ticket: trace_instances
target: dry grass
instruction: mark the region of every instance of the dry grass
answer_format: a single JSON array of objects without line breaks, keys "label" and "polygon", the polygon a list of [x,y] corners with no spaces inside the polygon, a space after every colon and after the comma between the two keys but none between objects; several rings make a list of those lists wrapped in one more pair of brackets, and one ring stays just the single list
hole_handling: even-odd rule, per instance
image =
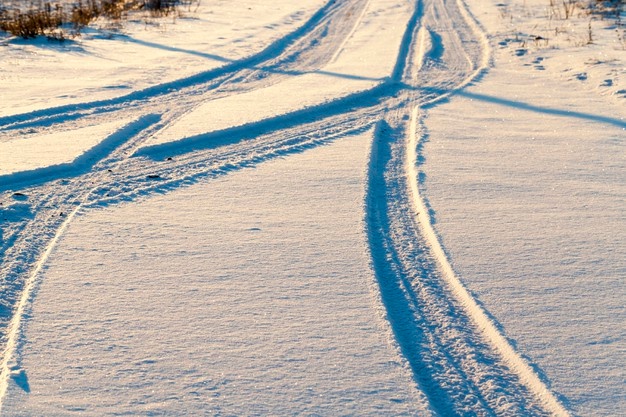
[{"label": "dry grass", "polygon": [[49,31],[57,28],[63,24],[64,19],[63,12],[56,8],[47,7],[45,10],[30,10],[24,13],[20,12],[5,12],[0,15],[0,29],[13,35],[25,38],[33,38],[39,35],[46,35]]},{"label": "dry grass", "polygon": [[143,11],[147,12],[151,18],[156,18],[170,16],[178,13],[178,7],[181,3],[180,0],[79,0],[75,3],[54,4],[48,3],[31,4],[28,10],[0,10],[0,30],[15,36],[27,39],[43,35],[53,39],[63,40],[67,37],[74,37],[79,35],[82,29],[98,19],[106,20],[110,26],[121,27],[123,21],[127,18],[129,13]]}]

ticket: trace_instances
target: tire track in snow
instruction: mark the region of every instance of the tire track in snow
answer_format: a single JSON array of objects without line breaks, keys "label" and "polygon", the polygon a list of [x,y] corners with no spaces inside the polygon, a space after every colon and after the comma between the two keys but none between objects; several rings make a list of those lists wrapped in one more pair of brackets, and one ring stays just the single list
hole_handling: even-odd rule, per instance
[{"label": "tire track in snow", "polygon": [[224,76],[229,75],[250,67],[255,67],[267,61],[277,58],[292,44],[300,38],[305,37],[319,25],[325,18],[342,5],[334,0],[328,0],[325,5],[316,12],[301,26],[285,36],[278,39],[259,52],[249,57],[234,61],[226,65],[181,79],[156,85],[115,98],[60,106],[13,115],[0,117],[0,130],[14,129],[33,126],[39,123],[47,125],[66,120],[73,117],[82,117],[82,115],[108,111],[112,108],[123,107],[172,94],[173,91],[178,91],[182,89],[198,89],[201,85]]},{"label": "tire track in snow", "polygon": [[[4,308],[2,319],[3,330],[2,337],[4,348],[0,364],[0,414],[2,409],[3,401],[11,378],[19,376],[22,371],[20,367],[17,353],[20,343],[20,334],[22,330],[22,322],[38,280],[41,271],[57,243],[75,216],[83,207],[89,196],[96,188],[106,171],[98,168],[91,171],[78,178],[69,192],[53,188],[52,192],[44,195],[37,205],[36,215],[32,221],[21,226],[18,231],[21,235],[17,241],[3,253],[3,261],[1,272],[3,280],[1,284],[1,303]],[[133,139],[138,137],[158,121],[158,116],[147,114],[138,121],[119,129],[127,135],[126,140],[108,155],[109,160],[125,150],[125,146],[133,146]],[[105,144],[103,151],[108,152],[109,144]],[[95,167],[108,160],[104,157]],[[51,187],[43,187],[44,194]],[[10,311],[10,317],[6,316],[6,311]],[[10,258],[9,262],[3,262]]]},{"label": "tire track in snow", "polygon": [[113,151],[121,149],[123,145],[127,143],[129,139],[137,135],[137,132],[145,130],[158,122],[160,118],[158,115],[148,114],[140,117],[136,120],[123,126],[71,162],[58,164],[26,171],[20,171],[12,174],[4,175],[0,175],[0,192],[10,188],[26,188],[64,178],[70,178],[91,171],[98,162],[107,158]]},{"label": "tire track in snow", "polygon": [[[263,121],[222,133],[224,140],[213,149],[191,147],[171,160],[160,161],[131,157],[145,139],[204,100],[226,94],[251,72],[240,63],[229,74],[221,73],[199,94],[186,90],[168,95],[164,85],[135,96],[136,101],[168,96],[171,101],[185,103],[182,110],[169,113],[151,129],[131,138],[87,173],[65,187],[55,183],[29,190],[42,196],[36,206],[37,215],[20,230],[24,235],[6,253],[22,255],[21,261],[35,261],[33,266],[8,274],[14,286],[11,319],[7,326],[5,341],[6,350],[0,362],[0,408],[11,376],[19,372],[18,355],[21,323],[40,271],[61,236],[80,209],[129,201],[157,192],[163,192],[192,183],[199,178],[222,175],[279,156],[301,151],[369,128],[382,114],[387,116],[378,125],[370,163],[367,204],[367,224],[374,266],[379,280],[381,295],[400,350],[411,366],[417,384],[426,394],[434,412],[440,415],[568,415],[533,371],[513,349],[477,303],[458,281],[428,220],[417,186],[416,159],[418,108],[433,105],[476,79],[484,72],[489,60],[486,37],[461,1],[425,0],[415,2],[415,10],[401,43],[396,64],[389,82],[355,97],[365,102],[346,109],[341,101],[285,115],[281,120]],[[337,57],[365,14],[367,3],[361,1],[362,11],[342,40],[333,40],[335,52],[320,59],[310,58],[312,67]],[[424,65],[434,43],[432,33],[441,37],[442,56],[450,66]],[[55,117],[71,119],[79,108],[64,107],[42,112],[38,123],[52,122]],[[297,50],[286,53],[284,63],[270,51],[258,64],[258,71],[263,71],[263,62],[289,70],[291,56],[300,57]],[[327,14],[316,15],[316,23],[302,30],[301,36],[306,37],[327,19],[338,19],[341,14],[329,16],[335,2],[331,0],[325,6]],[[108,111],[118,105],[122,108],[127,102],[95,103],[87,112]],[[474,38],[479,48],[467,50],[468,38]],[[53,214],[60,209],[69,214],[62,220]],[[188,87],[200,85],[198,79],[187,79]],[[285,52],[295,39],[282,40]],[[248,88],[257,87],[252,77]],[[146,177],[156,172],[158,176],[152,179]],[[438,34],[438,27],[449,29]]]},{"label": "tire track in snow", "polygon": [[407,123],[400,114],[380,123],[377,132],[373,153],[376,157],[370,166],[367,206],[367,224],[374,269],[380,286],[380,296],[387,310],[387,317],[393,330],[400,350],[410,366],[419,389],[425,393],[434,412],[438,415],[512,416],[521,415],[547,415],[532,394],[519,384],[519,378],[505,366],[497,354],[482,336],[472,319],[461,307],[451,293],[440,273],[438,264],[427,241],[421,234],[418,221],[412,210],[404,164],[405,160]]},{"label": "tire track in snow", "polygon": [[9,323],[5,338],[6,338],[5,348],[0,363],[0,414],[2,411],[3,400],[8,389],[10,378],[20,375],[21,370],[16,355],[19,342],[19,336],[22,329],[22,323],[24,315],[32,294],[37,283],[37,278],[61,236],[67,228],[81,206],[77,205],[69,214],[59,227],[34,266],[24,284],[12,318]]},{"label": "tire track in snow", "polygon": [[335,62],[343,50],[349,40],[355,32],[359,24],[360,24],[368,9],[370,4],[370,0],[366,0],[363,5],[362,9],[355,23],[350,31],[344,39],[342,43],[338,46],[335,52],[332,56],[329,61],[331,63]]},{"label": "tire track in snow", "polygon": [[[330,18],[334,21],[342,21],[347,8],[354,3],[358,7],[360,1],[339,3],[332,0],[330,0],[300,28],[275,42],[265,50],[247,60],[239,61],[226,68],[219,68],[182,81],[189,83],[194,87],[199,87],[192,82],[215,76],[216,71],[219,75],[231,71],[224,79],[220,78],[214,81],[219,86],[229,83],[231,77],[247,68],[246,65],[262,66],[264,60],[280,60],[285,51],[292,53],[299,48],[304,49],[306,45],[299,44],[298,37],[308,37],[313,33],[317,33],[319,25],[327,26]],[[198,97],[198,92],[188,88],[184,91],[169,93],[171,83],[153,87],[142,92],[132,93],[128,97],[157,95],[173,96],[169,100],[179,99],[175,105],[170,106],[166,103],[155,106],[143,106],[143,115],[152,110],[157,110],[161,115],[162,120],[152,129],[152,133],[179,118],[186,112],[194,108],[197,103],[213,97]],[[27,119],[32,117],[36,118],[37,114],[45,114],[52,113],[70,124],[75,124],[71,112],[82,107],[93,107],[90,111],[96,119],[100,115],[97,111],[110,112],[109,107],[115,104],[116,100],[120,101],[120,109],[126,112],[129,105],[138,105],[138,103],[130,102],[123,102],[122,98],[105,101],[102,108],[96,107],[104,102],[89,103],[72,106],[66,106],[1,118],[2,122],[23,118]],[[110,168],[109,166],[117,161],[127,159],[150,135],[145,134],[139,138],[132,136],[133,140],[123,144],[106,160],[101,162],[100,167],[94,167],[95,170]],[[12,181],[20,175],[6,178],[0,188],[7,190],[13,190],[20,187]],[[18,226],[10,227],[6,234],[14,237],[24,227]],[[42,209],[51,204],[47,197],[43,197],[36,208]],[[56,189],[49,188],[44,193],[64,192],[63,187],[57,185]],[[6,255],[7,247],[3,242],[3,255]],[[311,69],[317,68],[317,63],[313,61]],[[7,196],[4,201],[10,204],[11,198]],[[69,166],[68,169],[75,170],[74,166]],[[301,67],[306,67],[306,63],[301,63]],[[249,88],[257,88],[253,83]],[[133,112],[137,113],[136,108],[133,108]],[[94,119],[89,122],[94,124]],[[56,204],[60,203],[56,198]]]},{"label": "tire track in snow", "polygon": [[349,12],[351,7],[363,7],[362,0],[349,0],[342,2],[328,0],[326,4],[297,29],[274,42],[256,54],[186,78],[156,85],[115,98],[82,103],[72,104],[7,116],[0,117],[0,131],[24,131],[28,129],[46,127],[74,121],[89,116],[95,116],[135,107],[153,107],[145,111],[154,112],[154,107],[165,108],[164,102],[174,103],[177,107],[189,100],[193,102],[206,101],[210,95],[232,93],[232,89],[223,86],[236,84],[239,93],[244,85],[249,84],[248,90],[258,88],[258,81],[262,80],[264,85],[274,82],[267,76],[257,78],[253,77],[247,83],[242,80],[243,74],[258,73],[268,73],[279,80],[284,75],[291,75],[298,71],[313,71],[326,62],[332,52],[324,52],[320,55],[326,58],[318,62],[301,59],[297,68],[290,70],[291,56],[299,57],[304,51],[322,49],[327,44],[321,41],[329,24],[341,27],[337,22],[350,22]]},{"label": "tire track in snow", "polygon": [[[401,111],[391,111],[377,127],[370,165],[367,206],[367,222],[374,267],[380,286],[381,297],[387,309],[387,314],[400,349],[408,361],[420,389],[426,394],[435,413],[442,415],[548,415],[567,416],[567,412],[534,371],[514,349],[456,276],[430,222],[429,213],[418,189],[417,155],[418,145],[418,113],[421,104],[431,106],[480,77],[490,61],[487,38],[465,9],[463,2],[458,1],[459,12],[482,46],[482,52],[474,57],[465,52],[469,66],[461,79],[444,72],[442,78],[437,78],[437,65],[425,65],[425,60],[442,56],[443,44],[434,45],[432,40],[434,32],[423,26],[419,29],[413,59],[418,71],[407,68],[405,76],[428,74],[437,81],[453,85],[434,97],[414,97],[412,101],[418,102],[409,115]],[[437,24],[442,15],[449,19],[448,12],[437,14],[438,5],[434,2],[425,14],[424,25]],[[466,44],[443,32],[440,39],[457,49]]]},{"label": "tire track in snow", "polygon": [[498,352],[507,364],[519,377],[522,383],[526,385],[529,391],[538,397],[550,414],[557,416],[568,416],[569,414],[537,374],[513,347],[489,317],[485,311],[470,294],[455,273],[442,246],[430,220],[430,216],[424,200],[419,191],[417,165],[417,151],[419,144],[418,126],[419,114],[419,107],[415,106],[412,112],[409,128],[405,166],[406,174],[409,184],[409,191],[414,213],[418,221],[419,226],[428,246],[434,257],[445,282],[458,302],[462,305],[466,313],[478,327],[480,331],[489,342],[492,348]]},{"label": "tire track in snow", "polygon": [[[169,94],[169,83],[126,96],[120,99],[56,108],[1,119],[12,123],[3,127],[10,129],[39,124],[43,126],[58,121],[73,121],[82,116],[75,117],[73,112],[85,110],[85,114],[92,114],[96,117],[110,111],[114,111],[117,104],[122,111],[129,103],[127,99],[142,100],[168,95],[182,103],[191,98],[191,106],[186,103],[183,110],[161,115],[162,120],[136,135],[130,135],[119,143],[113,151],[93,166],[91,171],[68,183],[67,178],[28,189],[31,207],[36,214],[32,220],[22,222],[9,230],[14,238],[10,247],[5,247],[1,255],[10,262],[3,262],[0,272],[3,279],[0,302],[4,307],[2,318],[4,352],[0,364],[0,408],[11,376],[21,371],[16,361],[22,320],[40,271],[56,244],[71,221],[88,199],[92,204],[100,202],[99,189],[106,184],[111,168],[122,167],[146,139],[165,126],[167,120],[171,121],[193,108],[194,103],[215,97],[198,97],[196,92],[187,87],[185,91]],[[340,127],[334,127],[334,134],[322,125],[316,125],[316,132],[303,139],[301,133],[296,137],[282,137],[269,142],[265,150],[252,147],[235,155],[212,155],[213,160],[203,166],[201,160],[199,164],[202,171],[190,169],[190,161],[176,173],[177,178],[154,187],[155,181],[145,181],[149,172],[154,172],[156,163],[152,161],[142,168],[142,181],[131,181],[127,186],[151,184],[140,192],[135,189],[131,194],[131,199],[152,192],[166,190],[183,185],[201,175],[220,175],[274,157],[299,151],[312,146],[317,146],[337,137],[360,131],[371,123],[367,117],[364,124],[355,117],[351,123],[344,115]],[[352,4],[363,6],[360,1],[337,3],[331,0],[304,27],[296,31],[297,36],[308,37],[310,33],[315,32],[317,26],[332,17],[330,24],[342,26],[342,11]],[[263,60],[280,62],[281,53],[294,53],[293,45],[299,44],[294,33],[276,42],[267,50],[251,59],[260,67]],[[238,72],[245,71],[249,61],[231,64],[231,73],[215,81],[219,86],[231,81]],[[315,70],[320,62],[325,62],[331,54],[326,53],[326,59],[300,62],[300,68]],[[330,39],[331,46],[323,45],[330,51],[341,39]],[[195,87],[196,78],[192,77],[183,81]],[[324,138],[318,136],[324,129],[331,134]],[[210,71],[199,78],[215,75],[216,71]],[[143,111],[150,110],[155,107],[144,106]],[[10,201],[11,197],[6,193],[4,201]],[[13,185],[6,185],[7,190],[15,189]],[[283,51],[276,51],[277,45],[283,47]],[[21,127],[19,119],[25,119]],[[256,84],[252,83],[250,88],[256,88]],[[271,55],[267,60],[265,55]]]}]

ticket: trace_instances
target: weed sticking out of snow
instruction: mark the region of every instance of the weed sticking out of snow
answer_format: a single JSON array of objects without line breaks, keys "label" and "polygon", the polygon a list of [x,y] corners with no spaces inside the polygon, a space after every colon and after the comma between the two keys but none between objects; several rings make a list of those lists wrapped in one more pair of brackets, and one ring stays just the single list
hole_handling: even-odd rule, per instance
[{"label": "weed sticking out of snow", "polygon": [[[26,39],[44,36],[51,40],[63,42],[68,38],[74,38],[80,36],[82,29],[99,21],[101,27],[120,29],[124,27],[125,22],[130,19],[142,18],[147,22],[151,19],[169,17],[182,17],[183,13],[181,7],[186,7],[188,11],[195,5],[193,0],[184,3],[174,0],[105,0],[69,1],[65,0],[57,3],[44,2],[26,4],[19,2],[9,2],[0,9],[0,31],[4,31],[12,35]],[[200,4],[196,3],[195,8]]]}]

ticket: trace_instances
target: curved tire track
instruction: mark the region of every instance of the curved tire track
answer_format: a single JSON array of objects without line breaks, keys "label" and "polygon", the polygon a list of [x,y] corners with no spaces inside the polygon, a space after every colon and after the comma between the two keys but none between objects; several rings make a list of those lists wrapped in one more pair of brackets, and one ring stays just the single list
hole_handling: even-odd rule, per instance
[{"label": "curved tire track", "polygon": [[[218,143],[209,148],[194,145],[170,159],[158,160],[132,156],[146,139],[201,103],[245,88],[254,89],[262,82],[279,82],[285,76],[318,68],[334,59],[363,17],[368,1],[341,2],[329,1],[307,24],[254,57],[181,81],[179,92],[168,92],[169,83],[117,99],[45,110],[1,119],[7,129],[21,129],[32,124],[40,126],[123,109],[130,103],[141,105],[141,113],[161,108],[162,120],[133,136],[95,164],[90,171],[68,182],[64,179],[30,189],[33,217],[24,219],[7,229],[11,243],[2,248],[3,263],[0,273],[3,278],[0,301],[4,306],[3,322],[5,351],[0,364],[0,407],[10,376],[19,371],[19,335],[23,316],[40,271],[58,240],[76,214],[91,207],[115,204],[194,183],[198,178],[219,176],[282,155],[298,152],[376,126],[370,166],[366,205],[367,231],[382,299],[399,348],[412,369],[417,385],[426,395],[435,415],[568,415],[566,410],[513,348],[456,277],[432,227],[418,188],[416,167],[418,139],[419,108],[434,105],[483,75],[489,62],[488,40],[461,0],[418,0],[399,49],[397,63],[388,82],[356,96],[215,134]],[[181,105],[181,110],[165,111],[166,105],[153,103],[156,98]],[[353,15],[350,25],[341,25],[341,16]]]},{"label": "curved tire track", "polygon": [[413,371],[417,384],[426,395],[434,412],[440,415],[508,416],[531,415],[568,415],[567,411],[523,358],[516,352],[485,311],[470,294],[455,274],[432,226],[427,208],[419,192],[417,166],[419,107],[432,105],[479,78],[486,71],[489,60],[489,51],[486,37],[460,0],[454,8],[444,0],[435,0],[426,7],[411,59],[418,69],[404,71],[404,84],[416,86],[415,78],[431,85],[421,86],[425,94],[408,93],[415,106],[407,115],[407,108],[389,112],[377,128],[369,171],[368,197],[366,203],[368,232],[374,267],[380,286],[381,296],[399,347]]}]

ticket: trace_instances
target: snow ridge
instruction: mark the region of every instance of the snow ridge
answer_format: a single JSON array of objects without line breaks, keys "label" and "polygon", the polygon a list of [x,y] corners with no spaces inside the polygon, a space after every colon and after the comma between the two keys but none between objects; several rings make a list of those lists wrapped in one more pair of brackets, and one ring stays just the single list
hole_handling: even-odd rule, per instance
[{"label": "snow ridge", "polygon": [[513,369],[519,376],[521,381],[541,400],[553,416],[568,416],[569,414],[532,368],[528,364],[514,349],[485,312],[468,291],[456,275],[450,263],[430,220],[429,212],[419,191],[417,165],[417,150],[419,145],[418,130],[419,109],[417,105],[412,111],[407,144],[406,174],[409,181],[409,189],[414,212],[421,230],[445,280],[454,295],[462,305],[495,350],[499,352],[509,367]]}]

